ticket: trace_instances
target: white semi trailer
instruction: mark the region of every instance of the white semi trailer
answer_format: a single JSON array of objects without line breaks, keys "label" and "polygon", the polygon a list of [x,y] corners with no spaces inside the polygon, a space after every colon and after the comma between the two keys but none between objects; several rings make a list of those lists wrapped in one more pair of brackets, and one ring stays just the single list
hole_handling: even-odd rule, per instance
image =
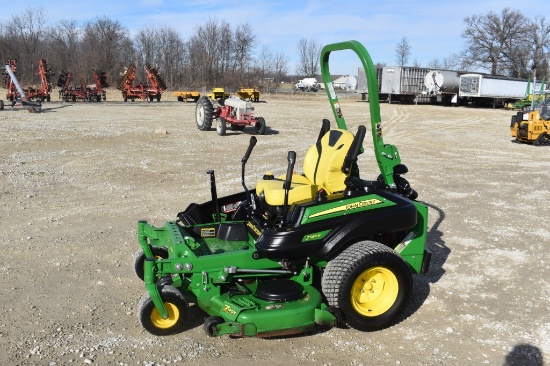
[{"label": "white semi trailer", "polygon": [[511,78],[482,74],[465,74],[460,76],[459,97],[467,99],[471,104],[487,104],[491,103],[494,107],[501,104],[512,103],[522,99],[532,92],[533,87],[537,90],[541,89],[541,82],[534,85],[530,83],[531,87],[528,91],[529,80]]}]

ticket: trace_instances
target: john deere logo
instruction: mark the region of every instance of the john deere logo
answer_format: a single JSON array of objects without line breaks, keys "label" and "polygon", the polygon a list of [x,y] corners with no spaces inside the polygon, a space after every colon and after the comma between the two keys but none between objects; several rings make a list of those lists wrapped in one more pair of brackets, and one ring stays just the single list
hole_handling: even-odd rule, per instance
[{"label": "john deere logo", "polygon": [[331,214],[338,212],[352,210],[360,208],[374,205],[382,203],[380,199],[372,198],[374,199],[369,199],[351,203],[339,206],[329,209],[310,215],[309,218],[313,218]]},{"label": "john deere logo", "polygon": [[[320,221],[343,215],[352,214],[377,208],[391,206],[395,205],[395,202],[388,200],[376,195],[368,195],[370,196],[343,200],[336,202],[328,203],[323,205],[307,208],[303,217],[301,223],[304,224]],[[304,237],[302,241],[315,240]]]},{"label": "john deere logo", "polygon": [[350,210],[362,207],[374,205],[381,203],[383,202],[378,199],[368,199],[370,200],[365,200],[349,204],[347,204],[345,210]]}]

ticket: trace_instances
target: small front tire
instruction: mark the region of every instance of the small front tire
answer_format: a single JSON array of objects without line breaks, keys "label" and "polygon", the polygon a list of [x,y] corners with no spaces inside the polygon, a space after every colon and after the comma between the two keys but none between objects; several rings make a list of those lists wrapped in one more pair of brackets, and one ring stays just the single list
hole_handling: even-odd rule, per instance
[{"label": "small front tire", "polygon": [[225,118],[221,117],[218,117],[217,121],[217,125],[216,128],[217,132],[220,136],[224,136],[226,133],[226,127],[227,129],[226,123],[227,123]]},{"label": "small front tire", "polygon": [[189,305],[179,290],[171,286],[165,286],[160,291],[161,298],[168,313],[168,319],[162,319],[152,300],[149,293],[144,294],[139,303],[138,308],[138,319],[142,326],[150,333],[157,336],[162,336],[171,335],[183,331],[189,315]]}]

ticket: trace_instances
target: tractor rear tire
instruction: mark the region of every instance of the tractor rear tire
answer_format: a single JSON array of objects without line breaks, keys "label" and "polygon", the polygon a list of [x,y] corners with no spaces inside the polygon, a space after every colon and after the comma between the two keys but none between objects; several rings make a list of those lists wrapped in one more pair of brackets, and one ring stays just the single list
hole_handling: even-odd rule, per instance
[{"label": "tractor rear tire", "polygon": [[213,113],[213,105],[208,97],[200,97],[196,104],[195,113],[196,123],[199,130],[206,131],[210,130],[212,124],[214,111]]},{"label": "tractor rear tire", "polygon": [[396,322],[406,309],[411,299],[413,284],[411,272],[405,261],[392,249],[382,244],[371,241],[362,241],[352,245],[328,263],[322,278],[322,289],[330,306],[341,309],[348,325],[360,331],[373,331],[385,328]]},{"label": "tractor rear tire", "polygon": [[150,333],[157,336],[162,336],[171,335],[183,331],[189,315],[189,304],[180,291],[172,286],[164,286],[160,291],[160,295],[165,306],[168,312],[168,319],[162,319],[152,300],[149,293],[145,293],[142,297],[138,305],[138,319],[142,326]]},{"label": "tractor rear tire", "polygon": [[266,123],[264,118],[262,117],[258,117],[258,120],[255,125],[255,129],[256,133],[260,135],[264,135],[266,131]]},{"label": "tractor rear tire", "polygon": [[226,127],[227,129],[226,123],[227,123],[225,118],[221,117],[218,117],[217,121],[217,125],[216,128],[217,132],[220,136],[224,136],[226,133]]},{"label": "tractor rear tire", "polygon": [[[134,267],[134,271],[138,278],[140,278],[143,282],[144,278],[144,263],[146,258],[145,254],[141,248],[134,254],[133,263]],[[158,259],[168,259],[168,251],[166,247],[154,246],[150,246],[154,257]]]}]

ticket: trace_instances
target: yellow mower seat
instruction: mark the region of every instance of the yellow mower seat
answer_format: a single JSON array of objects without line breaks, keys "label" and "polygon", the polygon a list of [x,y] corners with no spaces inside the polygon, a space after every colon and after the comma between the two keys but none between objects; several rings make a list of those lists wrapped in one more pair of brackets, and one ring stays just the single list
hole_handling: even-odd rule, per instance
[{"label": "yellow mower seat", "polygon": [[[345,190],[345,185],[344,180],[349,174],[344,173],[342,169],[346,155],[350,148],[354,139],[354,135],[349,131],[341,129],[334,129],[328,131],[316,144],[310,147],[306,153],[303,164],[304,175],[293,174],[288,199],[288,204],[292,204],[299,201],[306,200],[313,200],[319,190],[323,189],[328,194]],[[258,182],[256,186],[256,193],[259,195],[263,194],[265,202],[272,206],[280,206],[284,205],[284,193],[283,184],[286,177],[284,175],[273,179],[265,179]]]}]

